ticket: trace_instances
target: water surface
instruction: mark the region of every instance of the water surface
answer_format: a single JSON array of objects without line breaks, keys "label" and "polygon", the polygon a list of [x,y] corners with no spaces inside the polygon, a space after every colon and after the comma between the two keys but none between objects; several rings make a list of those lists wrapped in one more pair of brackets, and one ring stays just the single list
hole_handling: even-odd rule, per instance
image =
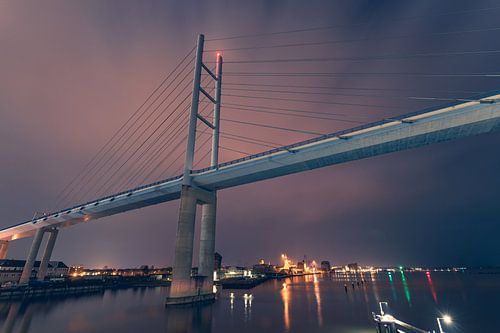
[{"label": "water surface", "polygon": [[459,332],[498,332],[500,325],[500,275],[469,273],[410,273],[394,272],[364,275],[367,282],[358,286],[354,277],[321,275],[299,277],[269,281],[251,290],[222,290],[216,303],[195,307],[165,308],[163,304],[168,290],[162,287],[129,289],[61,299],[49,299],[26,302],[4,302],[0,304],[0,317],[3,333],[19,332],[26,333],[93,332],[97,333],[112,332],[206,332],[237,333],[254,332],[361,333],[376,332],[370,316],[373,311],[378,312],[378,301],[387,301],[391,307],[387,310],[400,319],[422,328],[437,331],[436,317],[445,313],[450,314],[455,322],[444,330],[448,333]]}]

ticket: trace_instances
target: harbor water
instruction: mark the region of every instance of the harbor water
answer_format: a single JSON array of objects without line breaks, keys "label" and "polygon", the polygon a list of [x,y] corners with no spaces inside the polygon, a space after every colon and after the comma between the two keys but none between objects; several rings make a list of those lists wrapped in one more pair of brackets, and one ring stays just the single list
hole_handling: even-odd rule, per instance
[{"label": "harbor water", "polygon": [[199,306],[165,308],[164,303],[168,288],[164,287],[109,290],[95,294],[25,301],[1,301],[0,308],[1,332],[41,333],[93,332],[97,333],[112,332],[130,333],[134,332],[200,332],[243,333],[247,332],[374,333],[375,329],[372,319],[372,312],[379,312],[378,302],[384,301],[390,304],[386,311],[399,319],[426,330],[437,330],[436,318],[448,314],[453,318],[452,324],[443,328],[446,333],[463,332],[500,332],[500,326],[500,274],[473,272],[420,272],[406,273],[396,271],[363,275],[363,279],[345,275],[312,275],[268,281],[250,290],[221,290],[216,302]]}]

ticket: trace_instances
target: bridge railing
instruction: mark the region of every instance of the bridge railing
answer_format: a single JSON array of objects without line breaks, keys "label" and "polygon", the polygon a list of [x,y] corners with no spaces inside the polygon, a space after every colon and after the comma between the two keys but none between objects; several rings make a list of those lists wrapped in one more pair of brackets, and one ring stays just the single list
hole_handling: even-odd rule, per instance
[{"label": "bridge railing", "polygon": [[45,215],[36,219],[26,221],[10,226],[11,227],[15,227],[29,222],[36,223],[40,220],[44,221],[50,218],[55,218],[62,214],[66,214],[71,213],[76,209],[83,210],[85,207],[95,205],[103,201],[122,195],[132,193],[139,190],[155,186],[172,181],[174,181],[182,178],[182,175],[178,175],[173,177],[172,177],[131,189],[130,189],[107,196],[96,199],[61,210]]}]

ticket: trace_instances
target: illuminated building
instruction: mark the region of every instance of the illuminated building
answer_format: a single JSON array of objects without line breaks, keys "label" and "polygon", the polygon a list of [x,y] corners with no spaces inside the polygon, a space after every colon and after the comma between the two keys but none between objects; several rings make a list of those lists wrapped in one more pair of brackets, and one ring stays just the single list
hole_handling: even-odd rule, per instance
[{"label": "illuminated building", "polygon": [[326,272],[330,272],[331,270],[331,266],[329,261],[322,261],[321,264],[321,271]]},{"label": "illuminated building", "polygon": [[73,278],[81,278],[92,279],[106,277],[128,277],[151,276],[155,277],[159,279],[166,278],[170,277],[172,272],[172,267],[160,268],[156,268],[153,266],[144,265],[138,268],[132,268],[116,269],[112,268],[94,269],[86,269],[81,266],[75,266],[71,267],[69,272],[69,276]]},{"label": "illuminated building", "polygon": [[253,271],[255,274],[262,275],[274,275],[279,272],[275,265],[267,264],[265,263],[263,259],[261,259],[258,264],[254,265],[253,267]]},{"label": "illuminated building", "polygon": [[245,267],[232,266],[229,266],[221,268],[220,273],[220,279],[237,278],[244,278],[246,277],[251,278],[253,275],[252,270],[248,269]]}]

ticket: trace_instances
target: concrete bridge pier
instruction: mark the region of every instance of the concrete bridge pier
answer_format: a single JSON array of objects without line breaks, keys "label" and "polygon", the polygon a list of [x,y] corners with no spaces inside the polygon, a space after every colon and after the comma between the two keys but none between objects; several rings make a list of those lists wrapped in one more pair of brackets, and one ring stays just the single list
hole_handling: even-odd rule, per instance
[{"label": "concrete bridge pier", "polygon": [[24,267],[18,284],[28,284],[35,262],[43,237],[45,231],[43,227],[39,229],[37,229]]},{"label": "concrete bridge pier", "polygon": [[37,275],[37,279],[41,281],[43,281],[45,278],[47,271],[48,266],[56,240],[58,233],[58,229],[55,228],[45,231],[50,233],[50,235],[47,243],[45,249],[40,265]]},{"label": "concrete bridge pier", "polygon": [[[208,213],[204,219],[206,221],[212,221],[215,225],[215,193],[207,191],[187,185],[183,185],[181,192],[181,199],[175,249],[175,253],[172,282],[170,289],[170,293],[166,300],[166,305],[176,305],[210,301],[214,299],[212,288],[204,287],[206,282],[212,279],[214,254],[211,254],[211,273],[206,276],[191,277],[191,273],[193,257],[193,248],[195,228],[196,212],[197,204],[213,208],[205,208],[204,211]],[[204,253],[203,259],[199,258],[202,263],[207,260],[209,250],[206,245],[202,245]],[[210,241],[207,244],[215,241],[215,238],[210,239],[206,230],[204,238]]]},{"label": "concrete bridge pier", "polygon": [[214,195],[213,202],[203,204],[202,209],[199,255],[198,275],[204,277],[202,287],[202,292],[206,294],[213,293],[214,256],[215,252],[216,217],[216,209],[217,205],[215,192]]},{"label": "concrete bridge pier", "polygon": [[6,259],[8,250],[9,242],[7,241],[0,241],[0,259]]},{"label": "concrete bridge pier", "polygon": [[50,233],[48,241],[46,245],[37,275],[37,280],[44,280],[47,270],[48,266],[56,240],[58,233],[58,228],[39,228],[36,232],[24,267],[18,284],[28,284],[31,277],[32,272],[43,238],[43,237],[46,232]]}]

